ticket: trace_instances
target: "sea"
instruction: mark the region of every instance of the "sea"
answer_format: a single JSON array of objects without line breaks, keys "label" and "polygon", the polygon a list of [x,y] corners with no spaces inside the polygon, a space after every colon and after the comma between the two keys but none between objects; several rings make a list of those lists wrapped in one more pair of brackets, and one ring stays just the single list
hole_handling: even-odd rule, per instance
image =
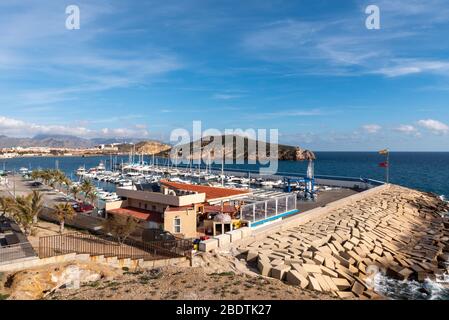
[{"label": "sea", "polygon": [[[389,156],[389,181],[392,183],[436,194],[444,200],[449,199],[449,152],[391,152]],[[384,156],[374,152],[316,152],[315,171],[316,176],[331,176],[365,178],[386,181],[386,169],[378,165],[386,160]],[[97,166],[100,162],[104,163],[107,169],[111,169],[115,163],[128,162],[129,156],[96,156],[92,157],[33,157],[6,159],[0,159],[0,170],[17,171],[21,166],[29,169],[58,168],[73,180],[78,179],[74,172],[83,165],[86,169]],[[436,299],[449,299],[449,277],[437,280],[426,280],[423,284],[415,281],[397,281],[379,273],[375,279],[376,291],[392,299],[421,299],[425,300]],[[307,167],[307,162],[278,161],[278,172],[305,175]],[[226,164],[224,169],[253,172],[257,172],[261,166],[254,164]],[[110,191],[114,189],[113,185],[97,182],[99,187]],[[159,165],[166,165],[166,159],[155,159]],[[144,156],[144,162],[152,163],[152,158]]]},{"label": "sea", "polygon": [[[390,152],[389,182],[420,190],[434,193],[449,200],[449,152]],[[385,156],[380,155],[376,152],[316,152],[315,171],[316,176],[335,176],[363,178],[368,178],[382,181],[386,181],[386,169],[379,166],[380,163],[385,161]],[[102,161],[109,170],[114,163],[129,162],[129,156],[112,157],[108,156],[95,156],[93,157],[31,157],[7,159],[0,159],[0,170],[16,171],[23,166],[29,169],[46,168],[58,168],[63,171],[73,180],[77,179],[75,172],[81,165],[87,169],[96,166]],[[305,175],[308,162],[278,161],[278,172]],[[256,164],[226,164],[225,169],[257,172],[260,166]],[[155,159],[159,164],[164,165],[165,159]],[[151,163],[152,158],[145,156],[144,161]]]}]

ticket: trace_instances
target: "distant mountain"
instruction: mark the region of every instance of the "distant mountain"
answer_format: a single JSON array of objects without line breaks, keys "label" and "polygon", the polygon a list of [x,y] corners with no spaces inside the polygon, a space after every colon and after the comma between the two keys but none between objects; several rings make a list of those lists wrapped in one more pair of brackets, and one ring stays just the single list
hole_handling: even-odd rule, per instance
[{"label": "distant mountain", "polygon": [[111,138],[99,138],[87,139],[69,135],[40,134],[30,138],[23,138],[9,137],[4,135],[0,135],[0,148],[25,147],[38,147],[61,148],[90,148],[101,144],[122,143],[136,143],[143,140],[133,138],[129,139]]},{"label": "distant mountain", "polygon": [[132,138],[93,138],[89,140],[94,143],[96,145],[108,144],[112,144],[119,143],[120,144],[137,143],[141,141],[142,141],[142,139]]},{"label": "distant mountain", "polygon": [[165,152],[171,149],[171,146],[167,144],[158,141],[154,141],[148,140],[150,141],[142,141],[135,144],[123,144],[118,146],[119,150],[119,152],[129,152],[133,151],[138,154],[142,154],[142,153],[147,155],[158,154]]},{"label": "distant mountain", "polygon": [[[210,159],[214,160],[216,155],[211,150],[206,147],[214,141],[218,141],[224,147],[226,140],[232,141],[233,148],[226,147],[224,150],[226,159],[258,160],[257,149],[258,151],[258,141],[246,137],[233,135],[229,136],[221,135],[223,136],[212,136],[201,138],[201,147],[200,152],[195,153],[194,148],[195,142],[191,142],[189,146],[188,144],[174,147],[178,152],[181,157],[180,151],[184,150],[186,151],[190,150],[193,159],[197,159],[201,157],[205,157],[206,152],[210,152]],[[299,146],[293,146],[278,144],[277,147],[277,159],[282,160],[302,161],[307,160],[315,160],[315,155],[312,151],[300,148]],[[157,156],[167,157],[171,154],[171,148],[163,151]],[[263,154],[269,155],[272,144],[267,143],[264,151],[261,150]],[[256,147],[256,154],[250,154],[248,151],[250,143]],[[243,138],[243,150],[237,150],[237,140],[241,141]]]}]

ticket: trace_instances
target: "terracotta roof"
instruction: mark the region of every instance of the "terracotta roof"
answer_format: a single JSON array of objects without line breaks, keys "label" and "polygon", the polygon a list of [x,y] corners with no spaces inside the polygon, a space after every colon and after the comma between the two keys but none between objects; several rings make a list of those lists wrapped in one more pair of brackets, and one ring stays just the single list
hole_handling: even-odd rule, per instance
[{"label": "terracotta roof", "polygon": [[227,198],[235,196],[247,194],[248,192],[247,190],[243,190],[228,188],[213,187],[201,185],[196,185],[181,183],[173,182],[171,181],[161,180],[162,184],[170,188],[189,191],[201,193],[206,193],[206,201],[208,201],[216,199]]},{"label": "terracotta roof", "polygon": [[109,213],[114,214],[115,214],[131,216],[136,218],[140,220],[157,222],[158,223],[162,223],[163,221],[162,214],[158,212],[146,210],[135,208],[130,207],[126,207],[124,208],[120,208],[106,211]]}]

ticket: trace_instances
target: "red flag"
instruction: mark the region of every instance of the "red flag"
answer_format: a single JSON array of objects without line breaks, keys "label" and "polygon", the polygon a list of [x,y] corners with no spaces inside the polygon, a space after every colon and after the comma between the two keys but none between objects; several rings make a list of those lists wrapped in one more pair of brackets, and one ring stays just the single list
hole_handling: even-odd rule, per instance
[{"label": "red flag", "polygon": [[379,166],[385,168],[387,168],[389,164],[388,163],[386,160],[385,162],[379,163]]}]

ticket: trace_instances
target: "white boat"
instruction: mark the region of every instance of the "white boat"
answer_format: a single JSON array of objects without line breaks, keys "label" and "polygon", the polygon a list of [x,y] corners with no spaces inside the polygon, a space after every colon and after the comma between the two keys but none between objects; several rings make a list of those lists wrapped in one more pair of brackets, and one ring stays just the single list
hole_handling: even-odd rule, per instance
[{"label": "white boat", "polygon": [[82,166],[78,168],[76,172],[76,175],[79,176],[84,176],[86,174],[86,170],[84,166]]},{"label": "white boat", "polygon": [[104,164],[103,162],[99,162],[101,163],[96,167],[96,171],[98,172],[102,172],[101,173],[105,172],[106,169]]},{"label": "white boat", "polygon": [[25,167],[21,167],[19,170],[19,172],[20,174],[25,175],[29,173],[29,169]]}]

